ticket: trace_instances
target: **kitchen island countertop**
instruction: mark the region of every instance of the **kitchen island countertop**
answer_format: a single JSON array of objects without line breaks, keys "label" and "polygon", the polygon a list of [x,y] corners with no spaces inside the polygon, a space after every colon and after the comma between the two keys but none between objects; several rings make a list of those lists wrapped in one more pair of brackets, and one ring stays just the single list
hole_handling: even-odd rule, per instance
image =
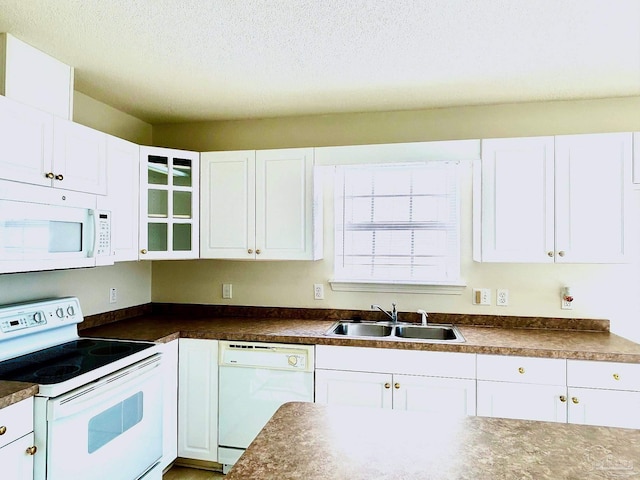
[{"label": "kitchen island countertop", "polygon": [[408,480],[421,479],[439,480],[486,479],[573,479],[578,480],[618,478],[640,479],[640,430],[480,417],[444,418],[416,412],[339,407],[295,402],[282,405],[226,476],[227,480],[256,479],[303,480],[346,479]]}]

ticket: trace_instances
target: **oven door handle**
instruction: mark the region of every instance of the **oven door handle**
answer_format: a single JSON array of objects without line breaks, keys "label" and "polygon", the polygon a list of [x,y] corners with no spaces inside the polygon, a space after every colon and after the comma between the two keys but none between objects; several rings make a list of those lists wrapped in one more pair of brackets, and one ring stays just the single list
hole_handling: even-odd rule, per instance
[{"label": "oven door handle", "polygon": [[154,375],[158,375],[158,384],[161,385],[160,366],[161,355],[157,354],[145,361],[109,375],[98,381],[55,398],[48,402],[47,409],[47,420],[55,420],[70,416],[96,406],[94,399],[99,398],[99,403],[102,404],[129,391],[151,379]]}]

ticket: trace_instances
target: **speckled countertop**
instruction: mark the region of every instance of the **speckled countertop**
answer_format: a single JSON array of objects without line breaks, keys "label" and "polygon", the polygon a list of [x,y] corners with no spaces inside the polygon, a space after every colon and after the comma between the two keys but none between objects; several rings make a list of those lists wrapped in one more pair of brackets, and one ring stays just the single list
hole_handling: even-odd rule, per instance
[{"label": "speckled countertop", "polygon": [[408,480],[419,479],[442,480],[474,480],[573,479],[578,480],[623,478],[640,479],[640,430],[478,417],[448,419],[415,412],[347,408],[305,403],[287,403],[278,410],[227,475],[225,479],[334,480]]},{"label": "speckled countertop", "polygon": [[607,331],[550,329],[546,328],[506,328],[457,324],[466,341],[460,344],[446,343],[429,343],[417,341],[394,339],[364,339],[328,337],[324,334],[336,320],[298,319],[294,318],[210,317],[187,319],[175,314],[164,315],[148,315],[82,330],[80,334],[84,336],[99,336],[140,340],[167,341],[177,338],[191,338],[329,345],[374,347],[527,356],[640,363],[640,345]]},{"label": "speckled countertop", "polygon": [[[363,315],[364,320],[380,319],[375,313],[356,311],[268,308],[256,307],[226,307],[166,305],[152,311],[151,305],[87,317],[81,327],[80,336],[88,336],[165,342],[180,338],[191,338],[371,347],[495,354],[640,363],[640,345],[609,332],[607,320],[581,320],[442,314],[431,314],[432,323],[455,323],[465,338],[465,344],[440,344],[398,339],[362,339],[329,337],[324,335],[337,319]],[[0,409],[35,394],[38,390],[34,385],[0,381]]]}]

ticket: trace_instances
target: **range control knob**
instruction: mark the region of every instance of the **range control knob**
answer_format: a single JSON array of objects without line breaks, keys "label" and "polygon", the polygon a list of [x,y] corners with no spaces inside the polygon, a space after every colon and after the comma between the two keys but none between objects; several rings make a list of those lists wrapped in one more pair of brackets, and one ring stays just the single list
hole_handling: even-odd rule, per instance
[{"label": "range control knob", "polygon": [[42,313],[38,311],[34,313],[33,318],[34,322],[37,324],[43,323],[43,318]]},{"label": "range control knob", "polygon": [[71,305],[67,307],[67,312],[69,316],[74,316],[75,314],[75,310],[73,306],[74,305]]},{"label": "range control knob", "polygon": [[288,364],[292,366],[296,366],[298,363],[298,359],[296,356],[292,355],[291,355],[289,356],[288,357]]},{"label": "range control knob", "polygon": [[58,307],[56,310],[56,315],[57,317],[62,319],[64,316],[64,311],[62,307]]}]

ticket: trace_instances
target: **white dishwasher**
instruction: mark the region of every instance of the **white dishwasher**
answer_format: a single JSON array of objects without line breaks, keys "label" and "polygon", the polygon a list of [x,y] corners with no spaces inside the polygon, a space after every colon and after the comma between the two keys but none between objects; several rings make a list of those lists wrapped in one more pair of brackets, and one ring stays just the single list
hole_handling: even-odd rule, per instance
[{"label": "white dishwasher", "polygon": [[237,460],[262,428],[281,405],[291,401],[302,401],[313,402],[314,394],[314,346],[266,343],[219,341],[219,403],[218,460],[227,471]]}]

